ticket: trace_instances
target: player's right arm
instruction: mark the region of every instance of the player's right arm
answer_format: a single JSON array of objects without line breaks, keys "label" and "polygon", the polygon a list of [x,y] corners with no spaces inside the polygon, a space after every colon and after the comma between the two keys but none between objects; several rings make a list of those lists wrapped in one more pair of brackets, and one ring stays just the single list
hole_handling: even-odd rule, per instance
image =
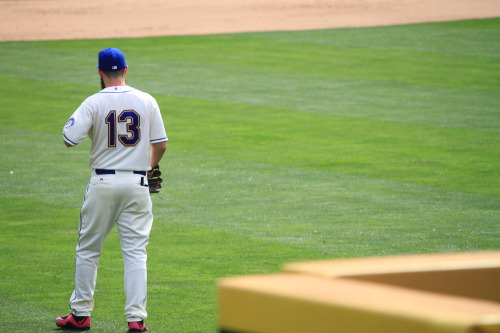
[{"label": "player's right arm", "polygon": [[167,148],[167,141],[161,141],[163,142],[152,143],[151,146],[150,157],[150,161],[151,167],[154,167],[158,165],[162,158]]},{"label": "player's right arm", "polygon": [[162,117],[159,107],[155,99],[151,97],[152,109],[153,114],[150,120],[150,163],[152,168],[158,165],[162,158],[167,148],[167,143],[168,139]]}]

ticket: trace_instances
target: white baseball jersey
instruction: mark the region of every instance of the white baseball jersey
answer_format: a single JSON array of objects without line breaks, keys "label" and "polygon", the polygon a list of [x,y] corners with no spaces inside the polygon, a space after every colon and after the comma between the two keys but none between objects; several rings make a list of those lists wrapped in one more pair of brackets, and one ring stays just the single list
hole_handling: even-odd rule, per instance
[{"label": "white baseball jersey", "polygon": [[149,144],[168,140],[159,107],[155,99],[150,95],[128,86],[114,86],[108,87],[86,99],[70,118],[63,130],[64,140],[72,146],[82,142],[87,135],[92,139],[89,166],[94,169],[133,170],[142,171],[151,170]]}]

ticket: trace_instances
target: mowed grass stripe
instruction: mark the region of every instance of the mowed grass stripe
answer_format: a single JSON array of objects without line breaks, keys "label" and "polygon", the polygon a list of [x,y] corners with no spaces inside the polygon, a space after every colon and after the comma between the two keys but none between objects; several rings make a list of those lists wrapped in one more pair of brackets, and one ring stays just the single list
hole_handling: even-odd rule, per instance
[{"label": "mowed grass stripe", "polygon": [[[498,163],[497,157],[500,152],[500,141],[498,135],[475,131],[421,126],[347,117],[321,115],[305,113],[295,113],[280,109],[261,108],[190,100],[170,100],[164,104],[183,111],[183,117],[172,117],[173,135],[179,138],[179,147],[181,151],[199,152],[208,155],[272,164],[366,176],[383,179],[391,179],[467,192],[498,195],[498,189],[490,185],[499,183],[495,173]],[[206,119],[202,128],[188,126],[196,119]],[[492,176],[487,179],[482,176],[486,173]],[[186,151],[186,145],[193,148]]]}]

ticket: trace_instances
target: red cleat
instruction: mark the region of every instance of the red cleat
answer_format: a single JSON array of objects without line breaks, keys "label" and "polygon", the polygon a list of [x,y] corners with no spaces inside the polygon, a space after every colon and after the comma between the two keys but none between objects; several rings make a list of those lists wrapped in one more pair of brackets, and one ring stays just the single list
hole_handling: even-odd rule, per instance
[{"label": "red cleat", "polygon": [[129,333],[134,332],[144,332],[148,331],[148,329],[143,320],[138,322],[129,322],[128,325],[129,329],[128,331]]},{"label": "red cleat", "polygon": [[90,330],[90,316],[78,317],[77,317],[72,314],[67,314],[69,315],[62,316],[56,319],[56,325],[62,330],[77,330],[81,331]]}]

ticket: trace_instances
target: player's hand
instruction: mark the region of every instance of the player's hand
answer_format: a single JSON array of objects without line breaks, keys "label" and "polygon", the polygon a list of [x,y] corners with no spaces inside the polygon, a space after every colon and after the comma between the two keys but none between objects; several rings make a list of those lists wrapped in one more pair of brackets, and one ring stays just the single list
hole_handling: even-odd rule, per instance
[{"label": "player's hand", "polygon": [[152,193],[159,193],[162,186],[163,178],[161,178],[161,172],[159,166],[160,165],[157,165],[147,172],[148,178],[149,192]]}]

